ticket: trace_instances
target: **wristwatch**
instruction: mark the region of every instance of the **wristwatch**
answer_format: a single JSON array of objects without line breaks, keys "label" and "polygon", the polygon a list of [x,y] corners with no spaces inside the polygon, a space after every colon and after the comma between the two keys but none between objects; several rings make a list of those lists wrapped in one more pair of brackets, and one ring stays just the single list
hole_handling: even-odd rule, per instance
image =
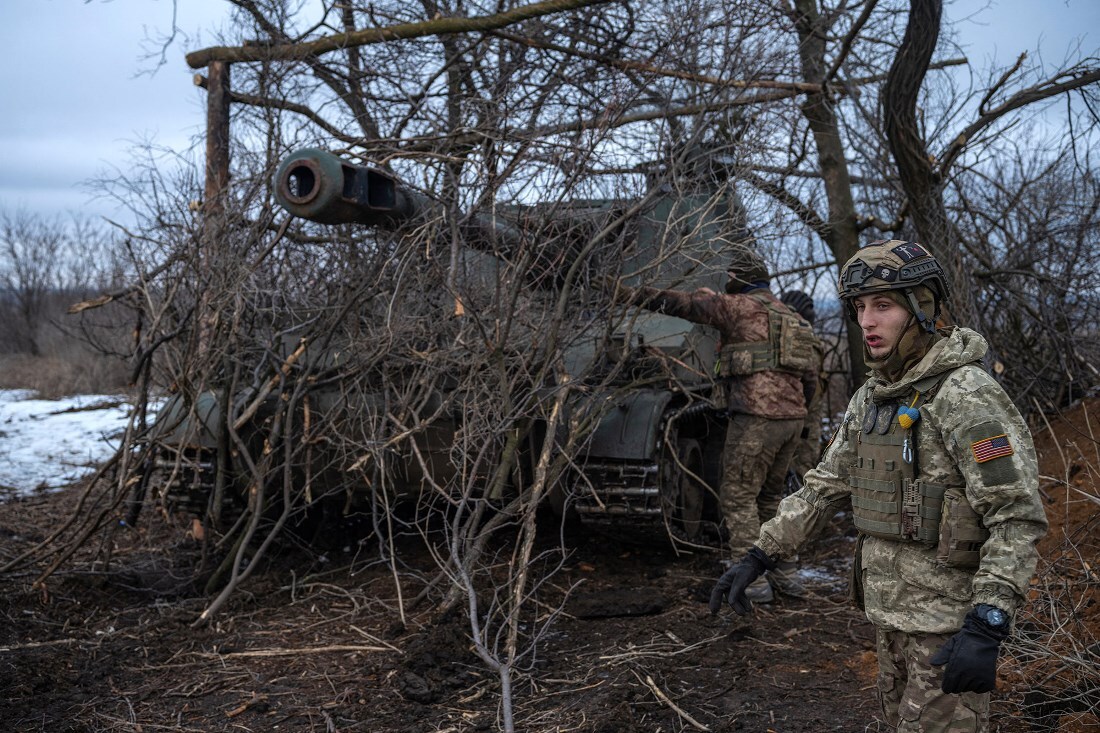
[{"label": "wristwatch", "polygon": [[1008,616],[1006,612],[995,606],[987,604],[978,604],[975,610],[978,617],[992,628],[1000,631],[1008,626]]}]

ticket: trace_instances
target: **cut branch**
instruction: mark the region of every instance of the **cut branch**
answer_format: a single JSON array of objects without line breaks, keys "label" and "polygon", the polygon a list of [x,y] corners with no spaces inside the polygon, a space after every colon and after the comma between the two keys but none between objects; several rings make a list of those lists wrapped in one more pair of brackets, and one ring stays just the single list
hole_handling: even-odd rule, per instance
[{"label": "cut branch", "polygon": [[273,648],[223,653],[197,652],[193,656],[220,660],[238,658],[264,658],[286,656],[295,656],[313,654],[393,651],[392,647],[364,645],[351,645],[341,644],[307,648]]},{"label": "cut branch", "polygon": [[434,18],[426,21],[400,24],[383,28],[373,28],[332,35],[308,42],[292,44],[254,45],[235,47],[210,47],[187,54],[186,60],[192,69],[202,68],[214,61],[241,62],[288,60],[300,60],[351,47],[448,34],[491,31],[535,18],[590,6],[605,4],[611,0],[547,0],[490,16]]}]

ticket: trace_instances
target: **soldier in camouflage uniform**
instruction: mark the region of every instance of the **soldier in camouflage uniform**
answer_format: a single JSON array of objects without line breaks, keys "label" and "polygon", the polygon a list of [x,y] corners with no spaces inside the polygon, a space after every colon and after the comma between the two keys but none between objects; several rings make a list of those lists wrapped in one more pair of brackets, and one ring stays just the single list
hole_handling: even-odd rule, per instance
[{"label": "soldier in camouflage uniform", "polygon": [[863,331],[865,356],[873,374],[851,399],[843,423],[828,445],[818,466],[806,474],[804,488],[784,500],[776,517],[763,526],[753,549],[719,579],[711,599],[711,611],[718,612],[724,596],[739,614],[752,610],[742,590],[777,560],[790,555],[850,496],[859,537],[852,577],[853,598],[876,628],[879,696],[886,722],[902,733],[955,733],[988,731],[989,692],[995,688],[997,653],[1025,596],[1037,559],[1036,544],[1048,527],[1038,493],[1036,457],[1028,428],[1005,392],[979,364],[988,347],[981,335],[963,327],[937,332],[935,324],[947,287],[939,262],[920,244],[893,240],[872,243],[844,264],[838,295]]},{"label": "soldier in camouflage uniform", "polygon": [[[807,416],[802,432],[802,438],[791,461],[790,469],[796,478],[795,485],[800,489],[803,475],[818,464],[821,453],[822,422],[825,411],[826,374],[824,370],[824,344],[815,335],[814,350],[814,368],[817,378],[814,393],[807,406]],[[816,319],[816,310],[812,298],[805,292],[798,290],[787,290],[780,296],[780,300],[799,315],[812,328]]]},{"label": "soldier in camouflage uniform", "polygon": [[[726,389],[729,418],[724,449],[720,501],[734,558],[751,548],[761,524],[774,516],[783,494],[789,462],[797,446],[806,413],[806,395],[817,375],[810,370],[812,330],[770,292],[768,272],[762,258],[749,248],[735,248],[728,269],[727,293],[721,295],[705,287],[691,292],[620,286],[619,298],[634,305],[717,328],[720,338],[718,373]],[[773,600],[772,587],[761,577],[749,592],[758,603]],[[802,339],[781,355],[776,341],[784,328]]]},{"label": "soldier in camouflage uniform", "polygon": [[[824,370],[824,345],[815,333],[813,341],[813,363],[812,370],[816,376],[815,389],[807,404],[807,416],[788,471],[786,491],[790,493],[802,487],[804,474],[817,465],[821,455],[822,422],[825,411],[825,395],[827,383],[827,375]],[[773,586],[781,589],[784,594],[803,598],[807,592],[797,577],[798,555],[779,561],[775,571],[771,571],[768,576]],[[811,329],[816,319],[816,309],[812,298],[805,292],[798,290],[787,290],[782,293],[780,300],[804,320]]]}]

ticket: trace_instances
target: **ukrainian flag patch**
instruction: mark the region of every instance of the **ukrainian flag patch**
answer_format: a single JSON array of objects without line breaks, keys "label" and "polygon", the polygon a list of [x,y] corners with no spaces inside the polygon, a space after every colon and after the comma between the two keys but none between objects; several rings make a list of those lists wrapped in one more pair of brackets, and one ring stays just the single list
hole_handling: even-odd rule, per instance
[{"label": "ukrainian flag patch", "polygon": [[1000,457],[1009,456],[1014,453],[1014,449],[1007,435],[1003,434],[973,442],[970,447],[977,463],[981,464]]}]

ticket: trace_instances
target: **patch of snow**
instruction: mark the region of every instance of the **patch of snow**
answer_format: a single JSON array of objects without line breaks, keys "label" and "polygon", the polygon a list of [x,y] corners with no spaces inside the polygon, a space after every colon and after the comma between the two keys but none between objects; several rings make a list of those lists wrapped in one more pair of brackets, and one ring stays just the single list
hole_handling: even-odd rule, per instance
[{"label": "patch of snow", "polygon": [[35,491],[58,489],[94,472],[98,464],[110,458],[118,448],[126,426],[131,407],[120,395],[79,395],[56,400],[34,399],[35,393],[28,390],[0,390],[0,486],[21,496]]},{"label": "patch of snow", "polygon": [[831,583],[840,580],[845,580],[838,573],[826,567],[818,566],[816,567],[799,567],[795,574],[800,580],[805,581],[825,583]]}]

